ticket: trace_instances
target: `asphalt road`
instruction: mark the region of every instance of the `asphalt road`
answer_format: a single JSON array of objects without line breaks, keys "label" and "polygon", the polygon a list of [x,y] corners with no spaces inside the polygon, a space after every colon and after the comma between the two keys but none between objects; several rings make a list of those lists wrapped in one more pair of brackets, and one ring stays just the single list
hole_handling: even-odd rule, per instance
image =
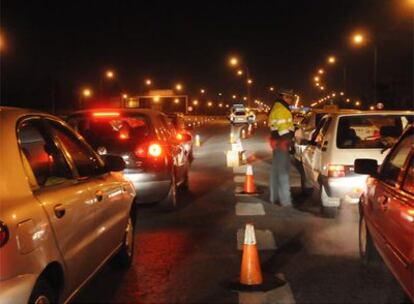
[{"label": "asphalt road", "polygon": [[370,269],[363,268],[358,257],[358,213],[356,205],[343,205],[337,219],[327,219],[320,216],[317,201],[313,196],[302,197],[299,190],[300,181],[298,172],[292,166],[291,181],[295,207],[287,208],[268,204],[268,183],[271,160],[271,152],[266,140],[267,130],[262,121],[252,135],[241,141],[248,161],[253,167],[255,182],[261,193],[253,197],[235,195],[234,190],[243,183],[245,167],[233,168],[226,167],[225,151],[229,150],[230,124],[224,120],[216,120],[193,131],[201,136],[202,146],[195,149],[195,159],[190,174],[190,192],[180,194],[180,207],[174,212],[162,212],[156,205],[139,207],[135,238],[136,244],[133,267],[126,271],[117,270],[108,265],[87,285],[74,301],[86,303],[238,303],[242,297],[228,288],[229,283],[240,273],[241,245],[245,223],[250,222],[254,223],[263,273],[285,277],[287,284],[267,297],[266,303],[398,303],[403,299],[401,289],[385,268],[380,265]]}]

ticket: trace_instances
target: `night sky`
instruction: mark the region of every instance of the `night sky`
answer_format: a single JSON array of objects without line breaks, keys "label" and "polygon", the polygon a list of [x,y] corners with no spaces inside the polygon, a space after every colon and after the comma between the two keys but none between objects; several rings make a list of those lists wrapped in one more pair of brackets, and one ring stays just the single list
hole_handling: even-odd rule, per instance
[{"label": "night sky", "polygon": [[[200,88],[206,88],[213,99],[219,91],[228,97],[234,92],[245,92],[244,86],[225,62],[229,55],[237,54],[247,66],[254,80],[253,96],[271,101],[269,86],[294,89],[306,104],[322,96],[313,86],[312,79],[318,67],[324,66],[327,55],[334,54],[338,57],[338,65],[329,68],[326,77],[329,90],[340,90],[344,63],[347,69],[347,90],[350,98],[370,99],[373,75],[373,42],[378,46],[378,97],[391,108],[399,103],[412,108],[413,94],[413,8],[408,7],[409,0],[352,0],[278,1],[194,1],[190,2],[134,1],[29,1],[1,0],[0,31],[5,47],[0,50],[1,70],[1,104],[46,109],[50,109],[53,99],[60,109],[69,109],[75,104],[81,88],[86,85],[98,89],[105,69],[110,68],[117,72],[116,89],[133,94],[143,94],[146,76],[154,80],[155,88],[169,88],[178,81],[184,84],[189,95],[196,98]],[[364,48],[354,49],[349,44],[349,35],[356,29],[362,29],[369,33],[370,41]]]}]

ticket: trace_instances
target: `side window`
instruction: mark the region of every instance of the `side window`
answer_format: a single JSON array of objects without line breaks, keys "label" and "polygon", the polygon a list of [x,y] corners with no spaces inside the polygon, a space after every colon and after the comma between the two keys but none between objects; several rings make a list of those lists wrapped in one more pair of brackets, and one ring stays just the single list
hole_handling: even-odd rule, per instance
[{"label": "side window", "polygon": [[[31,170],[33,172],[27,172],[29,179],[34,176],[38,186],[41,188],[54,185],[60,184],[73,178],[72,172],[64,156],[62,151],[58,149],[44,127],[42,121],[38,119],[23,122],[18,129],[18,137],[20,144],[24,166],[27,171]],[[37,187],[31,182],[32,188]]]},{"label": "side window", "polygon": [[414,139],[414,134],[406,136],[391,153],[386,159],[381,170],[380,175],[381,180],[392,185],[394,185],[398,182],[398,178],[413,145]]},{"label": "side window", "polygon": [[331,119],[331,117],[326,117],[321,120],[320,121],[312,137],[312,141],[316,143],[318,145],[322,144],[323,137],[324,137],[328,129]]},{"label": "side window", "polygon": [[414,156],[413,156],[407,168],[407,172],[405,177],[403,183],[402,189],[405,191],[414,195]]},{"label": "side window", "polygon": [[100,172],[103,167],[103,163],[97,157],[85,144],[78,139],[74,133],[62,125],[54,121],[48,121],[49,124],[54,135],[64,147],[68,153],[72,161],[78,172],[80,178],[85,178],[96,175]]}]

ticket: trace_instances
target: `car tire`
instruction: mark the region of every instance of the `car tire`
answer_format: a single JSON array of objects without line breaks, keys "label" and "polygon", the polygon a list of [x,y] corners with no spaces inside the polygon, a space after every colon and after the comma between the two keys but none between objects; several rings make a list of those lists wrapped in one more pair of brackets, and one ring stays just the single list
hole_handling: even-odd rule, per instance
[{"label": "car tire", "polygon": [[371,236],[367,228],[365,218],[361,214],[359,224],[359,252],[360,258],[364,266],[369,267],[373,265],[378,265],[381,259],[377,250],[376,249]]},{"label": "car tire", "polygon": [[58,299],[56,293],[55,293],[50,285],[47,280],[40,278],[36,283],[30,296],[29,301],[30,304],[43,304],[56,303]]},{"label": "car tire", "polygon": [[135,210],[132,210],[129,216],[125,230],[123,241],[122,245],[119,251],[113,259],[114,265],[120,268],[129,268],[133,261],[135,245],[134,230],[135,225],[132,212]]},{"label": "car tire", "polygon": [[337,216],[339,207],[335,207],[325,206],[323,204],[323,195],[327,193],[326,192],[323,185],[321,184],[320,184],[318,196],[320,201],[321,206],[320,209],[321,215],[326,218],[334,218]]},{"label": "car tire", "polygon": [[176,177],[174,171],[173,171],[171,175],[171,184],[170,188],[166,197],[162,200],[161,205],[162,208],[168,211],[171,211],[176,209],[178,205],[177,194],[177,190]]}]

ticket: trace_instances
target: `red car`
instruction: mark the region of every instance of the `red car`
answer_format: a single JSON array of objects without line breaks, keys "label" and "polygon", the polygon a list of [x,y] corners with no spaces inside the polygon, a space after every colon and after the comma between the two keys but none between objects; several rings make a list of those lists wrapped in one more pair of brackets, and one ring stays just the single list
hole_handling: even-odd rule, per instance
[{"label": "red car", "polygon": [[369,174],[366,192],[361,196],[360,205],[359,244],[361,258],[365,263],[369,263],[379,255],[393,274],[412,301],[414,301],[414,125],[408,127],[386,157],[382,165],[378,168],[376,160],[366,159],[356,159],[355,164],[355,173]]}]

